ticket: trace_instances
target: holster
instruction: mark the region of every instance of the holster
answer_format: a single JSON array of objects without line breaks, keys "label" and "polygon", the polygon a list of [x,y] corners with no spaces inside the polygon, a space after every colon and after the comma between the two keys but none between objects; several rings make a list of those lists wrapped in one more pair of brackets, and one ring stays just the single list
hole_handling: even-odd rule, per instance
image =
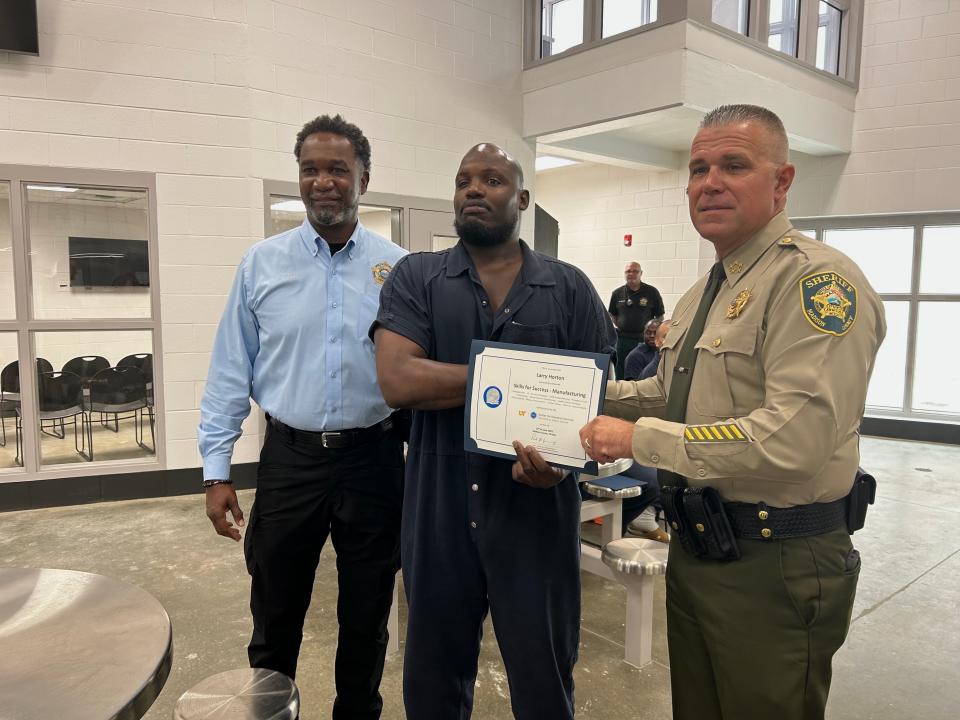
[{"label": "holster", "polygon": [[846,509],[846,522],[848,531],[851,535],[856,531],[864,527],[868,506],[875,502],[876,492],[876,479],[858,467],[850,493],[845,497]]},{"label": "holster", "polygon": [[719,494],[715,489],[706,487],[663,487],[661,491],[661,499],[667,519],[683,549],[694,557],[719,561],[731,561],[740,559],[739,547]]}]

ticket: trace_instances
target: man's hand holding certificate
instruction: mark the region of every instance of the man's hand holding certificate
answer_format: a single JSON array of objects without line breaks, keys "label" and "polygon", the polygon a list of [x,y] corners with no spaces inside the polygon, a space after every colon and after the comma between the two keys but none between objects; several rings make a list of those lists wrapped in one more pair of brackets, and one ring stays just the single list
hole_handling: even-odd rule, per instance
[{"label": "man's hand holding certificate", "polygon": [[[535,474],[543,474],[540,459],[551,465],[590,472],[596,470],[596,463],[587,454],[581,442],[579,430],[600,413],[609,362],[607,355],[538,348],[474,340],[472,349],[467,389],[467,412],[465,416],[465,447],[469,450],[511,459],[516,456],[521,466]],[[526,453],[528,447],[535,448],[539,453]]]}]

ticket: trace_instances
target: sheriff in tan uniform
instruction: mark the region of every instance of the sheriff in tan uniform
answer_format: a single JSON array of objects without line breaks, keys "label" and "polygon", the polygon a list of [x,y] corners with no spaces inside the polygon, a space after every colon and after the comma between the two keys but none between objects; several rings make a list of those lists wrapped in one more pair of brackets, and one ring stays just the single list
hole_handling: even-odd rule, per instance
[{"label": "sheriff in tan uniform", "polygon": [[706,278],[699,280],[678,302],[665,342],[657,377],[646,381],[609,383],[604,409],[608,415],[637,420],[632,437],[632,453],[638,463],[668,469],[686,477],[691,486],[708,485],[719,490],[725,500],[787,507],[834,500],[846,496],[859,463],[858,428],[863,415],[866,387],[878,345],[885,332],[881,302],[857,266],[841,252],[796,232],[781,212],[759,233],[723,260],[726,277],[713,304],[697,346],[698,354],[687,408],[686,425],[661,420],[676,365],[676,356],[704,290]]},{"label": "sheriff in tan uniform", "polygon": [[656,378],[609,383],[604,412],[624,420],[600,416],[581,430],[581,439],[590,456],[603,462],[626,456],[663,471],[660,483],[715,488],[733,527],[740,559],[724,562],[696,557],[671,541],[667,578],[668,635],[675,720],[749,719],[808,720],[823,718],[831,677],[831,658],[846,638],[860,564],[842,516],[843,499],[850,491],[859,462],[858,440],[869,378],[885,328],[882,303],[856,264],[838,251],[796,232],[782,210],[795,170],[787,161],[786,134],[778,117],[762,107],[724,106],[708,114],[692,144],[688,192],[691,218],[701,235],[715,245],[719,259],[709,277],[701,279],[677,302]]}]

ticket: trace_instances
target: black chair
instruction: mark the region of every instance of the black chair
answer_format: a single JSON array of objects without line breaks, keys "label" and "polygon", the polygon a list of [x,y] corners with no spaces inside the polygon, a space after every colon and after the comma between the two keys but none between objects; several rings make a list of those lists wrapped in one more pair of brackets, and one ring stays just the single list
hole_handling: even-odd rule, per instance
[{"label": "black chair", "polygon": [[[148,409],[145,377],[138,368],[129,365],[125,367],[106,368],[97,373],[90,381],[88,387],[89,392],[83,394],[84,410],[89,415],[95,412],[112,414],[119,419],[120,414],[130,414],[134,421],[135,440],[140,447],[152,453],[156,450],[144,443],[143,424],[143,411]],[[94,454],[93,449],[92,422],[87,422],[87,443],[89,447],[89,459],[93,460]],[[150,424],[152,443],[156,444],[153,434],[153,422]]]},{"label": "black chair", "polygon": [[151,428],[151,434],[153,437],[155,420],[154,407],[154,396],[152,354],[148,353],[141,353],[126,356],[117,363],[117,367],[125,367],[130,366],[137,367],[144,377],[146,384],[146,391],[147,407]]},{"label": "black chair", "polygon": [[[89,381],[98,372],[111,366],[110,362],[104,357],[96,355],[74,357],[63,365],[62,371],[75,373],[81,378],[84,393],[88,392]],[[103,414],[100,418],[101,424],[105,425]]]},{"label": "black chair", "polygon": [[[55,428],[58,424],[62,434],[48,433],[61,438],[65,436],[65,423],[69,418],[74,427],[75,447],[79,455],[88,460],[92,458],[86,454],[84,445],[85,418],[82,404],[83,400],[82,383],[78,376],[70,372],[40,372],[38,379],[39,421],[42,432],[44,422],[52,422]],[[17,428],[17,461],[21,463],[20,452],[22,445],[22,417],[18,408]],[[81,425],[78,434],[77,419],[79,415]]]},{"label": "black chair", "polygon": [[81,356],[73,358],[65,363],[61,371],[68,372],[78,375],[84,384],[88,384],[90,379],[98,372],[109,367],[110,363],[105,357],[94,355],[88,356]]},{"label": "black chair", "polygon": [[[20,390],[19,361],[13,361],[4,367],[0,374],[0,424],[2,440],[0,446],[6,446],[5,419],[10,418],[16,418],[21,399]],[[51,363],[43,358],[37,358],[37,365],[38,376],[43,373],[54,371]],[[19,444],[17,455],[19,463]]]}]

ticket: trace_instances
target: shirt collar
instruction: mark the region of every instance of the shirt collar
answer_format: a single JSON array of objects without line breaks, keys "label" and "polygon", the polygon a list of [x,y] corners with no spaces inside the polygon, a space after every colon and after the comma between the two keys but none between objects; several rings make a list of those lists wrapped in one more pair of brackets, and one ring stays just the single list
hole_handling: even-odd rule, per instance
[{"label": "shirt collar", "polygon": [[783,211],[775,216],[754,236],[723,259],[723,263],[726,275],[726,281],[729,287],[735,287],[742,278],[771,245],[792,229],[792,224]]},{"label": "shirt collar", "polygon": [[[300,236],[308,252],[315,257],[317,256],[322,246],[329,254],[329,246],[326,240],[320,235],[316,231],[309,221],[309,219],[305,219],[299,229]],[[357,223],[353,232],[344,247],[343,252],[346,252],[349,258],[353,259],[355,249],[360,242],[362,234],[366,232],[358,218]]]},{"label": "shirt collar", "polygon": [[[542,257],[530,249],[524,240],[519,239],[522,256],[522,264],[520,272],[520,276],[525,283],[532,285],[552,286],[556,284],[555,279],[548,266]],[[473,262],[461,239],[449,252],[447,259],[446,277],[453,277],[463,274],[473,267]]]}]

